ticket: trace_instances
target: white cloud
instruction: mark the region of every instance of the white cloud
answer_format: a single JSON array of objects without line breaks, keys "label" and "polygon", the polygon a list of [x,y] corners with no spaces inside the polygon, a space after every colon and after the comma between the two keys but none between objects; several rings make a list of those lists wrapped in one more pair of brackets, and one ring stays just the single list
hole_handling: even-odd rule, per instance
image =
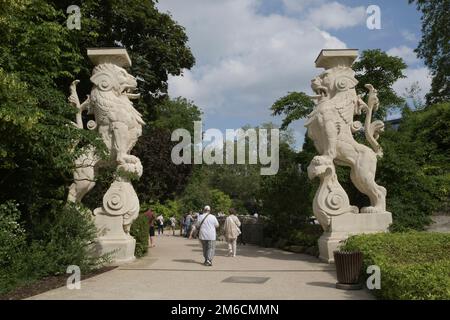
[{"label": "white cloud", "polygon": [[321,5],[326,0],[282,0],[286,13],[295,13],[304,12],[305,8],[312,5]]},{"label": "white cloud", "polygon": [[413,43],[417,43],[418,41],[418,40],[417,36],[413,33],[407,30],[403,30],[401,33],[401,34],[405,40],[406,40]]},{"label": "white cloud", "polygon": [[425,94],[429,92],[431,88],[431,77],[429,71],[426,67],[420,67],[418,68],[409,68],[404,72],[407,78],[400,79],[394,83],[393,87],[396,93],[403,96],[405,93],[406,89],[410,89],[411,85],[417,82],[421,90],[420,94],[422,94],[420,98],[424,99]]},{"label": "white cloud", "polygon": [[403,45],[404,46],[394,47],[388,50],[387,53],[388,55],[401,57],[407,65],[414,65],[420,62],[420,61],[417,57],[415,51],[414,53],[414,49]]},{"label": "white cloud", "polygon": [[269,108],[274,101],[289,91],[305,91],[311,93],[309,86],[310,80],[321,71],[314,67],[314,61],[322,48],[346,48],[345,43],[313,25],[308,21],[277,14],[265,15],[258,14],[258,6],[261,0],[229,0],[225,1],[195,0],[184,1],[168,0],[159,2],[158,7],[163,11],[170,11],[176,21],[186,28],[189,39],[189,44],[198,63],[192,70],[186,70],[183,77],[171,77],[169,81],[169,95],[174,96],[183,96],[194,101],[205,113],[205,129],[213,125],[230,127],[230,123],[241,125],[249,123],[254,125],[277,119],[270,116]]},{"label": "white cloud", "polygon": [[330,3],[326,3],[318,7],[311,9],[308,13],[309,20],[315,25],[322,28],[327,29],[339,29],[343,28],[352,27],[364,23],[366,19],[366,10],[363,6],[355,7],[354,8],[345,6],[337,2]]}]

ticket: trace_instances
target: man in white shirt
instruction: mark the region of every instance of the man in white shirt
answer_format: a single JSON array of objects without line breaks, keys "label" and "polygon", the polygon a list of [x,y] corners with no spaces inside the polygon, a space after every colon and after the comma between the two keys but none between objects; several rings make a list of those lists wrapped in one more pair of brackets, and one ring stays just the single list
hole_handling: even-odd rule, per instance
[{"label": "man in white shirt", "polygon": [[212,266],[212,261],[215,254],[216,228],[219,228],[219,223],[216,217],[210,213],[210,206],[204,206],[203,213],[199,215],[195,226],[199,231],[199,239],[202,245],[203,249],[203,255],[205,259],[204,266]]},{"label": "man in white shirt", "polygon": [[174,237],[175,235],[176,219],[173,215],[169,220],[170,220],[170,226]]},{"label": "man in white shirt", "polygon": [[164,217],[161,215],[160,215],[155,219],[157,220],[158,230],[158,235],[160,235],[164,233]]}]

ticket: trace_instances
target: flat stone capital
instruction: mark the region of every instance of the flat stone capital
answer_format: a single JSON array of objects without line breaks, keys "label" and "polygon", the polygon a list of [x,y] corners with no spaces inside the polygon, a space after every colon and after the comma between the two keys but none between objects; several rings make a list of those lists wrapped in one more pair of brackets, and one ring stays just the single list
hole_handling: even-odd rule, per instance
[{"label": "flat stone capital", "polygon": [[111,63],[117,65],[117,66],[126,68],[131,66],[131,60],[128,54],[126,49],[122,48],[87,48],[87,54],[89,58],[94,65],[97,65],[105,63]]},{"label": "flat stone capital", "polygon": [[316,67],[321,68],[328,69],[339,66],[346,67],[350,67],[356,59],[358,55],[358,49],[323,49],[320,53],[315,62]]}]

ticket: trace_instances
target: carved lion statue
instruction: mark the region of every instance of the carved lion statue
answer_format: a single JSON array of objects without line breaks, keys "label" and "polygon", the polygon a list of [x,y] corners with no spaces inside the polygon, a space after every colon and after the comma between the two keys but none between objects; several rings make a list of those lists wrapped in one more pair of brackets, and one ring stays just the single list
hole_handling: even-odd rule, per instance
[{"label": "carved lion statue", "polygon": [[110,151],[112,159],[116,160],[119,164],[138,161],[136,157],[128,154],[134,146],[142,132],[143,121],[141,115],[134,107],[130,99],[138,98],[140,96],[132,93],[137,87],[137,80],[124,69],[108,62],[95,66],[91,79],[93,86],[90,96],[90,108],[95,117],[97,125],[97,129],[106,145]]},{"label": "carved lion statue", "polygon": [[377,129],[381,129],[378,122],[370,124],[372,107],[377,105],[378,101],[375,95],[369,95],[369,106],[357,95],[355,87],[358,82],[354,76],[354,71],[348,67],[335,67],[325,71],[319,76],[313,79],[311,86],[313,90],[318,96],[318,102],[305,124],[308,130],[308,135],[314,142],[316,148],[320,155],[339,165],[351,167],[350,178],[359,191],[369,196],[371,206],[360,209],[364,213],[385,212],[386,189],[375,182],[375,177],[377,161],[377,153],[370,148],[357,142],[353,137],[353,133],[362,127],[361,122],[352,120],[355,114],[359,114],[363,111],[370,111],[366,118],[366,130],[373,128],[375,123]]},{"label": "carved lion statue", "polygon": [[[97,130],[109,150],[111,159],[116,165],[122,168],[128,168],[130,172],[142,175],[142,167],[138,158],[129,154],[142,132],[142,126],[144,122],[141,115],[134,107],[130,99],[136,99],[140,95],[132,93],[138,88],[136,78],[131,75],[124,69],[112,63],[102,63],[94,68],[90,79],[93,85],[90,96],[80,105],[76,89],[77,80],[72,83],[69,101],[78,108],[80,118],[82,110],[88,110],[88,114],[93,114],[96,122],[90,121],[87,129]],[[74,182],[69,190],[69,201],[80,202],[85,195],[95,186],[94,176],[99,165],[99,159],[95,156],[95,152],[92,148],[87,150],[76,162],[76,169],[74,173]],[[76,125],[82,128],[82,124],[80,119]]]}]

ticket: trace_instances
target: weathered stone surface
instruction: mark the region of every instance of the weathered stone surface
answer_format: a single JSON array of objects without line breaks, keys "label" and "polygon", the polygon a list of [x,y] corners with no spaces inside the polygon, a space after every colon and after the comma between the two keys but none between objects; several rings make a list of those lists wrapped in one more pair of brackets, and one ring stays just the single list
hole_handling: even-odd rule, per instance
[{"label": "weathered stone surface", "polygon": [[[367,103],[357,94],[355,88],[358,82],[355,77],[351,66],[357,56],[357,49],[345,49],[343,50],[322,50],[316,61],[316,66],[325,68],[324,72],[312,80],[311,87],[317,95],[313,97],[316,101],[316,105],[305,124],[308,130],[308,136],[312,139],[319,154],[313,158],[308,168],[308,174],[311,179],[318,177],[321,181],[313,202],[313,212],[325,232],[319,241],[320,256],[325,260],[332,261],[333,257],[332,251],[336,249],[339,243],[351,234],[386,231],[392,220],[391,214],[386,211],[386,189],[375,182],[377,158],[382,156],[382,150],[377,140],[384,127],[383,121],[372,121],[372,112],[376,111],[379,103],[376,89],[367,83],[368,95]],[[370,200],[370,206],[360,209],[350,204],[347,194],[339,183],[335,170],[335,165],[347,166],[351,168],[351,180],[357,189],[368,196]],[[364,128],[365,137],[371,147],[358,143],[354,138],[352,134]],[[354,116],[362,113],[366,113],[364,127],[360,121],[354,121]]]},{"label": "weathered stone surface", "polygon": [[97,245],[98,254],[112,253],[112,259],[114,263],[126,262],[134,259],[135,240],[130,236],[130,228],[133,221],[137,218],[139,211],[139,200],[130,180],[131,175],[142,176],[142,166],[140,160],[130,153],[142,132],[142,126],[144,122],[140,114],[133,106],[131,99],[135,99],[140,96],[134,93],[137,87],[137,80],[123,68],[131,65],[131,61],[125,49],[117,48],[100,48],[98,49],[88,49],[88,56],[95,65],[90,79],[92,83],[91,95],[81,104],[76,91],[77,80],[72,83],[71,88],[70,103],[78,109],[76,127],[83,129],[81,114],[85,110],[90,114],[94,115],[95,121],[88,121],[87,128],[98,132],[110,153],[110,158],[107,164],[97,157],[93,148],[88,148],[85,152],[76,162],[76,169],[74,173],[74,182],[70,187],[68,201],[79,202],[95,186],[95,174],[98,168],[106,164],[116,167],[115,180],[104,195],[102,206],[93,211],[96,225],[99,230]]}]

